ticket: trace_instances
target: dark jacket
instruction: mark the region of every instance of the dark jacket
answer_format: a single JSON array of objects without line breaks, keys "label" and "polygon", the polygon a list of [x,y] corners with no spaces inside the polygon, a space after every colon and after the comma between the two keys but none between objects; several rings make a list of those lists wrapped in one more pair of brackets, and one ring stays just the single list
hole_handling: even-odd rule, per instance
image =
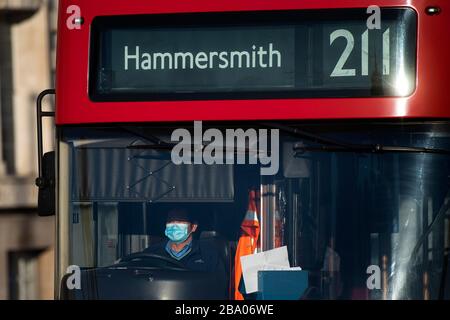
[{"label": "dark jacket", "polygon": [[[212,272],[216,273],[219,279],[226,279],[225,268],[225,264],[215,248],[207,241],[202,241],[192,240],[192,249],[186,256],[179,260],[174,259],[174,261],[177,261],[189,270],[207,272]],[[168,240],[152,245],[143,251],[147,253],[152,253],[173,259],[170,254],[165,250]]]}]

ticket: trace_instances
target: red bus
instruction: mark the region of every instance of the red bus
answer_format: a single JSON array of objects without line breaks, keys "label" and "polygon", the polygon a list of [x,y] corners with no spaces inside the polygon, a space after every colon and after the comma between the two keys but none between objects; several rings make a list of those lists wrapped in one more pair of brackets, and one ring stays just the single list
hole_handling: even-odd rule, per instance
[{"label": "red bus", "polygon": [[[39,165],[39,212],[44,215],[57,214],[56,298],[67,299],[234,299],[238,291],[244,299],[446,299],[450,297],[448,268],[450,195],[450,99],[447,93],[450,64],[450,2],[411,0],[356,1],[350,0],[206,1],[156,0],[112,1],[59,1],[56,89],[43,92],[38,100],[38,122],[54,113],[41,111],[42,97],[55,92],[56,151],[44,155]],[[224,266],[225,274],[192,270],[165,256],[145,253],[147,248],[165,240],[166,213],[178,207],[194,216],[198,226],[193,239],[211,244]],[[245,268],[238,242],[246,236],[243,221],[250,209],[255,229],[252,253],[282,252],[273,273],[270,266],[258,264],[259,278]],[[297,281],[283,281],[280,275],[297,277]]]}]

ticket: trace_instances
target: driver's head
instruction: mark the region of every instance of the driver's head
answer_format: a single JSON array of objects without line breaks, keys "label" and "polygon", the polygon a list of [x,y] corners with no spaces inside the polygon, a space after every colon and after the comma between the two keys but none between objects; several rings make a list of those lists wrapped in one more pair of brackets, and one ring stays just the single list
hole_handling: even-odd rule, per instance
[{"label": "driver's head", "polygon": [[181,243],[187,240],[191,234],[195,232],[198,226],[196,222],[188,212],[183,209],[177,208],[170,211],[167,216],[166,223],[165,235],[173,242],[177,243]]}]

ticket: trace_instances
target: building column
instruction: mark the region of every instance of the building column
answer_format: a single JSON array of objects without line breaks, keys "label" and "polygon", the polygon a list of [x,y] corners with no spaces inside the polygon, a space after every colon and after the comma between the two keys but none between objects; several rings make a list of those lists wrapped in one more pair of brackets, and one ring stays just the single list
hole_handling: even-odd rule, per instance
[{"label": "building column", "polygon": [[13,117],[13,87],[12,64],[12,53],[11,30],[10,24],[2,18],[0,21],[0,129],[0,175],[14,174],[14,140]]}]

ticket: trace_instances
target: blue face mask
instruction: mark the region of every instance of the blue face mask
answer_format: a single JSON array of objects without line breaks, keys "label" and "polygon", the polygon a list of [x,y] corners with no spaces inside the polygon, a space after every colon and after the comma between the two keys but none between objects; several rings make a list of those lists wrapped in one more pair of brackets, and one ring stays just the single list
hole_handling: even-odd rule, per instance
[{"label": "blue face mask", "polygon": [[188,224],[184,223],[168,223],[165,230],[165,234],[172,242],[177,243],[181,243],[185,241],[189,236],[190,234],[188,231]]}]

